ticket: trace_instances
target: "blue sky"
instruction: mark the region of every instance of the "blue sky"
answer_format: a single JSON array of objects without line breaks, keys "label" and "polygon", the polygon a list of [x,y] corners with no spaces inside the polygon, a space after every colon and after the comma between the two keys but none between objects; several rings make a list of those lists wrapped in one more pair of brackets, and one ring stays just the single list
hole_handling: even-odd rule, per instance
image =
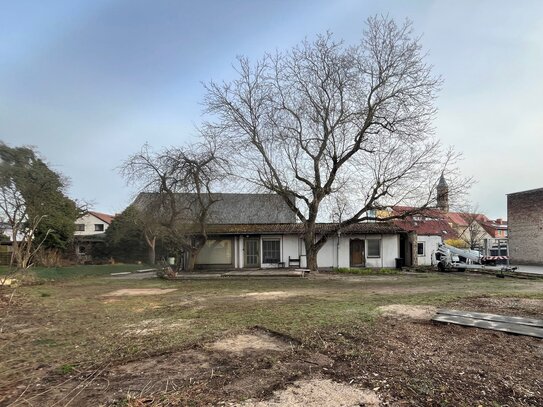
[{"label": "blue sky", "polygon": [[122,211],[133,197],[133,191],[124,184],[116,169],[120,162],[147,141],[156,147],[179,144],[195,136],[194,126],[201,120],[202,82],[232,78],[231,65],[237,54],[257,58],[267,51],[289,47],[308,37],[329,30],[350,44],[359,40],[367,17],[378,13],[412,20],[437,74],[443,75],[445,82],[437,104],[439,111],[435,124],[438,136],[445,145],[452,145],[464,153],[463,172],[479,181],[471,190],[471,200],[491,217],[506,217],[506,193],[543,186],[543,1],[363,1],[359,0],[321,1],[260,1],[254,0],[194,1],[170,0],[15,1],[0,0],[0,139],[11,145],[34,145],[55,169],[71,178],[70,196],[90,201],[96,210],[113,213]]}]

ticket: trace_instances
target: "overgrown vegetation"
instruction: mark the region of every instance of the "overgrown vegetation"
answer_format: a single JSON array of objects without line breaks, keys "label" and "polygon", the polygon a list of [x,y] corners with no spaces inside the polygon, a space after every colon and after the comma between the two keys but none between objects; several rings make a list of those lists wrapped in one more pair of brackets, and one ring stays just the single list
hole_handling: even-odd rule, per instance
[{"label": "overgrown vegetation", "polygon": [[49,167],[36,151],[28,147],[10,147],[0,142],[0,221],[5,222],[10,230],[13,251],[12,266],[23,269],[31,267],[35,262],[37,253],[41,251],[43,257],[48,250],[61,251],[67,250],[73,240],[76,219],[82,213],[74,201],[67,197],[65,192],[68,182],[66,178]]}]

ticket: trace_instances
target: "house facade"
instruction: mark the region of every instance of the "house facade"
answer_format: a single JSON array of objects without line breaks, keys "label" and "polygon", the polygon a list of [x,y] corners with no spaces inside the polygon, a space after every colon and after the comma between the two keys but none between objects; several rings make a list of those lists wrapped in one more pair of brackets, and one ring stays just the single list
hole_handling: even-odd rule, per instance
[{"label": "house facade", "polygon": [[[450,239],[454,239],[458,238],[458,234],[447,221],[440,217],[437,217],[433,210],[428,210],[420,214],[406,217],[407,218],[396,220],[394,223],[401,228],[416,235],[416,247],[417,265],[424,266],[428,266],[433,265],[433,253],[437,250],[438,245]],[[401,213],[397,207],[395,213]]]},{"label": "house facade", "polygon": [[[234,224],[212,225],[208,227],[210,237],[200,252],[196,261],[197,268],[205,269],[222,268],[251,269],[258,268],[282,268],[286,267],[305,268],[307,263],[303,234],[303,225],[298,223],[286,224]],[[396,260],[400,255],[400,237],[405,232],[395,225],[380,223],[360,223],[351,226],[330,237],[318,253],[317,261],[320,268],[393,268],[396,264]],[[317,233],[322,233],[335,226],[331,224],[317,224]]]},{"label": "house facade", "polygon": [[[210,196],[214,201],[209,210],[206,227],[208,239],[196,258],[195,263],[197,269],[222,269],[291,268],[306,268],[307,260],[303,238],[304,224],[298,223],[295,215],[283,198],[275,194],[245,194],[217,193]],[[317,239],[324,234],[332,234],[318,253],[317,261],[320,268],[379,267],[395,267],[397,258],[404,256],[409,258],[408,264],[412,264],[412,243],[405,232],[395,224],[380,223],[361,223],[352,225],[337,232],[335,224],[322,223],[316,225]],[[143,210],[153,207],[154,195],[145,193],[138,196],[133,204]],[[177,194],[176,198],[180,207],[190,208],[196,213],[194,194]],[[184,265],[188,260],[188,253],[182,255]]]},{"label": "house facade", "polygon": [[511,264],[526,264],[543,265],[543,188],[507,194],[509,254]]},{"label": "house facade", "polygon": [[94,248],[98,245],[103,244],[105,236],[105,232],[110,225],[114,217],[113,215],[92,211],[89,212],[77,219],[75,223],[76,227],[74,234],[74,240],[76,256],[82,261],[86,261],[91,259],[91,254]]}]

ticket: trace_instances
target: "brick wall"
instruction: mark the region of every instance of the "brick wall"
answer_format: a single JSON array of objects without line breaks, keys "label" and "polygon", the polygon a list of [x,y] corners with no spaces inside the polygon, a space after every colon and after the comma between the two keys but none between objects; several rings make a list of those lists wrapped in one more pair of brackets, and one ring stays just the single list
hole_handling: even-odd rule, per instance
[{"label": "brick wall", "polygon": [[536,264],[543,265],[543,188],[539,189],[511,194],[507,195],[508,217],[508,232],[511,264]]}]

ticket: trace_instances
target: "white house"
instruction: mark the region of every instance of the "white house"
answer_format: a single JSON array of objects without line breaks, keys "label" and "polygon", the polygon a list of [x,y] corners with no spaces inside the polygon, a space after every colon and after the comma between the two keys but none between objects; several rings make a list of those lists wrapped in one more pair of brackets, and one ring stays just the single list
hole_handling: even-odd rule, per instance
[{"label": "white house", "polygon": [[113,220],[113,216],[107,214],[91,211],[76,220],[76,227],[75,236],[88,236],[100,234],[105,232]]},{"label": "white house", "polygon": [[[306,267],[305,246],[302,237],[303,225],[298,223],[287,224],[233,224],[209,226],[209,239],[196,260],[197,267],[205,269],[216,268],[263,268]],[[394,268],[400,253],[400,238],[403,231],[394,225],[383,223],[359,223],[344,229],[339,236],[335,235],[328,240],[318,253],[317,261],[320,268]],[[317,233],[336,226],[331,224],[317,224]]]},{"label": "white house", "polygon": [[74,233],[75,237],[75,243],[76,255],[82,260],[90,260],[92,248],[96,245],[102,243],[105,236],[105,232],[112,222],[114,216],[94,211],[90,211],[75,221],[76,229]]},{"label": "white house", "polygon": [[[303,225],[297,222],[296,216],[282,198],[275,194],[259,194],[218,193],[212,195],[216,202],[212,205],[208,214],[207,230],[208,240],[196,258],[196,269],[236,269],[297,267],[305,268],[307,264],[303,234]],[[332,235],[318,253],[317,261],[319,268],[361,268],[365,267],[378,268],[391,268],[396,266],[396,259],[413,251],[406,249],[409,241],[407,232],[392,223],[376,222],[355,224],[336,232],[337,225],[328,223],[317,224],[316,229],[317,234],[326,232]],[[133,204],[143,210],[151,210],[155,195],[147,193],[143,193],[138,196]],[[176,199],[195,210],[196,201],[193,194],[178,194]],[[412,256],[408,255],[407,265],[412,265]]]}]

